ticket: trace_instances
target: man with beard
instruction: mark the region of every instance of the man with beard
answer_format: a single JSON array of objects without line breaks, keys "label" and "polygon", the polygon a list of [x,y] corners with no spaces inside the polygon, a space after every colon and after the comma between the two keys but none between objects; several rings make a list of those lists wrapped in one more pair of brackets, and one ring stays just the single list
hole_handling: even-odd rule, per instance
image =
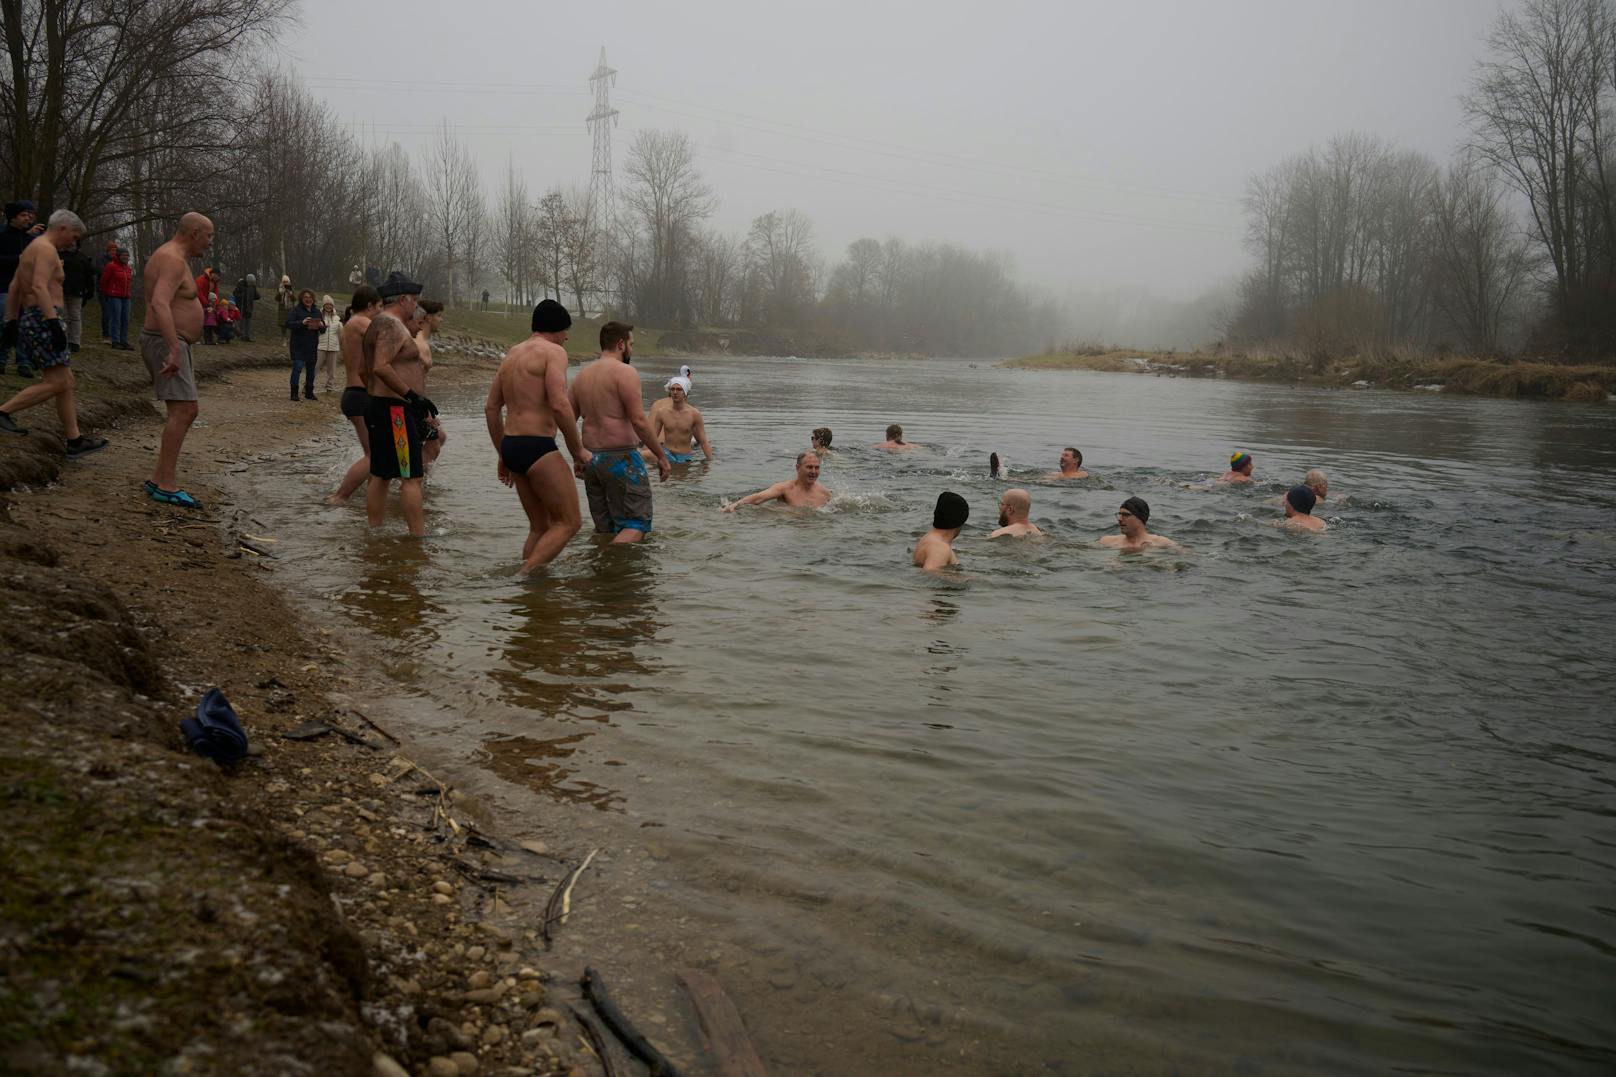
[{"label": "man with beard", "polygon": [[400,481],[400,505],[411,536],[425,535],[422,495],[423,441],[427,420],[438,413],[431,401],[420,395],[425,373],[410,324],[423,286],[394,271],[379,289],[384,306],[373,318],[362,339],[362,376],[369,396],[365,416],[369,444],[370,468],[367,491],[367,517],[372,528],[384,523],[388,490],[392,479]]}]

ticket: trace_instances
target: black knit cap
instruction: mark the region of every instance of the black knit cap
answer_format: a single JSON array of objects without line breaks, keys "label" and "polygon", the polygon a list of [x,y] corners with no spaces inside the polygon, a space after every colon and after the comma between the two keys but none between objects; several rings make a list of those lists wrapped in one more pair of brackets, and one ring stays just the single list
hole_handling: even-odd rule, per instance
[{"label": "black knit cap", "polygon": [[1140,498],[1134,495],[1123,502],[1121,507],[1127,510],[1140,520],[1141,524],[1147,523],[1151,512],[1149,504]]},{"label": "black knit cap", "polygon": [[423,285],[409,279],[403,272],[395,270],[389,274],[378,290],[383,300],[391,300],[401,295],[419,295],[423,289]]},{"label": "black knit cap", "polygon": [[572,320],[566,308],[554,299],[544,299],[533,309],[532,324],[532,332],[559,332],[570,328]]},{"label": "black knit cap", "polygon": [[951,491],[946,491],[939,495],[934,511],[933,526],[939,529],[951,529],[963,527],[968,519],[969,511],[968,503],[963,497]]}]

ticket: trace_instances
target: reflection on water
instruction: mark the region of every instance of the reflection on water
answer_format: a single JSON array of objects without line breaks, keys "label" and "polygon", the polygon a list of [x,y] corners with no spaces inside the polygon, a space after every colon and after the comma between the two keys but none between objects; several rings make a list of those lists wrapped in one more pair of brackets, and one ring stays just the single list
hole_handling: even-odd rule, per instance
[{"label": "reflection on water", "polygon": [[[437,708],[413,730],[515,827],[548,825],[551,844],[600,844],[612,851],[564,944],[601,967],[634,1009],[674,1007],[672,968],[710,968],[737,998],[768,1062],[781,1073],[1609,1072],[1616,1064],[1609,1005],[1616,969],[1611,631],[1616,630],[1616,416],[1608,409],[1118,376],[971,369],[966,363],[701,362],[694,393],[722,459],[657,486],[653,541],[632,551],[575,542],[547,574],[525,582],[510,575],[525,528],[516,499],[492,480],[477,393],[446,401],[452,440],[432,479],[427,544],[365,540],[359,513],[309,508],[307,492],[267,467],[245,477],[281,542],[280,576],[320,613],[324,595],[389,651],[410,655],[408,686]],[[718,511],[723,501],[787,477],[808,429],[837,431],[822,479],[838,495],[828,512]],[[957,546],[964,570],[938,579],[907,564],[943,488],[967,497],[974,515]],[[1048,542],[986,541],[1002,482],[986,474],[990,450],[1012,460]],[[1092,546],[1130,493],[1151,502],[1151,526],[1186,549],[1127,556]],[[1275,498],[1312,466],[1330,474],[1326,535],[1285,535]],[[1253,488],[1203,486],[1236,446],[1258,457]],[[1100,480],[1068,484],[1043,478],[1063,445],[1079,445]],[[898,459],[869,447],[894,420],[926,448]],[[656,917],[612,917],[610,909],[651,895]],[[334,425],[329,468],[345,467],[349,439]]]}]

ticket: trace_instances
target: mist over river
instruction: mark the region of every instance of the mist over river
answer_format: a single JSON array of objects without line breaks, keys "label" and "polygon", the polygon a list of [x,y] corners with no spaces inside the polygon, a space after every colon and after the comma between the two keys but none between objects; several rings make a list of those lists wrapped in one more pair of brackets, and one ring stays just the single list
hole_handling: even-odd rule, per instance
[{"label": "mist over river", "polygon": [[[321,505],[355,448],[334,408],[329,437],[250,468],[236,492],[278,542],[274,573],[305,610],[391,670],[373,702],[459,786],[486,798],[504,832],[541,837],[572,859],[600,845],[557,951],[597,965],[652,1037],[685,1053],[695,1041],[672,974],[699,965],[721,978],[774,1073],[1607,1073],[1616,1068],[1616,661],[1616,408],[1316,390],[1138,376],[996,369],[990,362],[689,359],[718,463],[681,468],[655,491],[655,533],[641,549],[598,549],[582,534],[543,577],[514,578],[526,524],[514,494],[497,483],[478,390],[433,391],[451,437],[427,491],[428,540],[366,536],[362,508]],[[722,515],[720,503],[788,477],[814,426],[836,431],[821,479],[837,496],[824,512],[763,507]],[[907,564],[941,489],[966,495],[973,515],[957,546],[964,570],[932,577]],[[1151,503],[1151,527],[1185,549],[1132,556],[1092,546],[1130,494]],[[1005,483],[987,477],[992,450],[1006,457],[1047,542],[987,541]],[[1330,476],[1321,537],[1276,532],[1277,497],[1313,466]],[[1203,487],[1237,447],[1255,454],[1257,484],[1245,489]],[[1093,481],[1047,481],[1064,445],[1080,447]],[[870,448],[892,421],[923,449],[900,457]],[[639,363],[652,400],[673,364]]]}]

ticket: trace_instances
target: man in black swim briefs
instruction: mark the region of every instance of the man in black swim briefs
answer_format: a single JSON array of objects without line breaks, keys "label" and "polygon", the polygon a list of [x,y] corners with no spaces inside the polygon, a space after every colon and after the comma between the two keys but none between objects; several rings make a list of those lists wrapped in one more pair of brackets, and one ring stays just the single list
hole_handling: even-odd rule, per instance
[{"label": "man in black swim briefs", "polygon": [[[582,526],[575,478],[592,459],[579,438],[576,418],[567,390],[567,356],[563,347],[572,319],[561,303],[546,299],[533,310],[531,337],[512,348],[501,362],[484,408],[490,437],[499,455],[498,478],[517,492],[529,522],[520,573],[527,574],[551,561]],[[570,471],[558,452],[555,437],[558,428],[575,463]]]},{"label": "man in black swim briefs", "polygon": [[348,469],[336,492],[327,499],[327,504],[346,504],[356,490],[365,483],[370,471],[369,437],[365,416],[369,398],[363,372],[363,338],[375,315],[381,308],[381,298],[375,287],[362,283],[354,291],[351,304],[339,335],[340,351],[345,371],[345,387],[341,396],[341,412],[353,425],[362,451],[360,457]]}]

